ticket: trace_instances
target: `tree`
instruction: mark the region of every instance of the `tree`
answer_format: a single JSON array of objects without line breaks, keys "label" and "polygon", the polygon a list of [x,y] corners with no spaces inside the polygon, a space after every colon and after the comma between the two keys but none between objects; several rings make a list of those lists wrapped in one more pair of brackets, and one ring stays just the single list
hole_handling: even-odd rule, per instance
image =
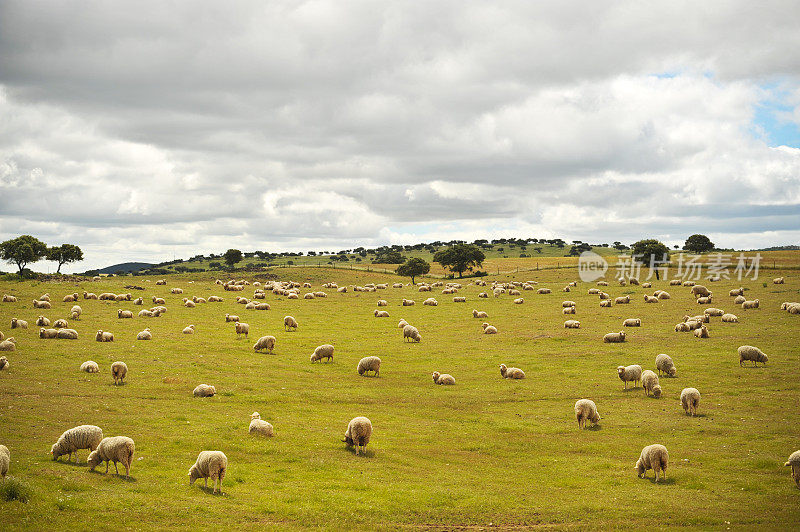
[{"label": "tree", "polygon": [[405,257],[404,257],[397,251],[385,251],[378,254],[373,261],[373,263],[396,264],[401,264],[405,261]]},{"label": "tree", "polygon": [[38,261],[47,256],[48,249],[46,244],[30,235],[23,235],[13,239],[0,243],[0,259],[18,265],[20,275],[27,265]]},{"label": "tree", "polygon": [[713,250],[714,249],[714,245],[706,235],[700,234],[694,234],[687,239],[684,245],[685,250],[695,253],[701,253]]},{"label": "tree", "polygon": [[83,260],[83,252],[78,246],[71,244],[63,244],[59,246],[50,247],[47,252],[46,260],[57,262],[58,264],[58,268],[56,273],[60,273],[60,269],[64,264],[76,262]]},{"label": "tree", "polygon": [[463,271],[470,270],[476,266],[481,266],[485,258],[484,253],[476,246],[472,244],[457,244],[439,251],[434,254],[433,261],[438,263],[443,267],[448,268],[454,272],[458,272],[459,277],[463,277]]},{"label": "tree", "polygon": [[413,285],[415,276],[429,273],[430,269],[430,264],[422,258],[414,257],[409,259],[398,267],[396,271],[398,275],[410,277]]},{"label": "tree", "polygon": [[644,265],[650,266],[656,274],[656,279],[660,279],[659,274],[659,270],[653,266],[669,259],[669,247],[655,239],[644,239],[633,244],[631,253],[634,260]]},{"label": "tree", "polygon": [[223,255],[224,260],[229,267],[234,267],[235,264],[242,261],[243,257],[242,252],[236,249],[228,249]]}]

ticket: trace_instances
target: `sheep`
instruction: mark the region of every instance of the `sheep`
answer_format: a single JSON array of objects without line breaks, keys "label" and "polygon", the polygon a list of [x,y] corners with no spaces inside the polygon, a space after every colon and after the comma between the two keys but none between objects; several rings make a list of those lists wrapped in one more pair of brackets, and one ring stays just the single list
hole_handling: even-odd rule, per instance
[{"label": "sheep", "polygon": [[346,293],[348,289],[346,286],[341,287],[337,288],[337,293]]},{"label": "sheep", "polygon": [[427,298],[423,303],[424,306],[438,306],[438,301],[434,298]]},{"label": "sheep", "polygon": [[57,330],[56,338],[61,339],[78,340],[78,334],[76,330],[72,329],[68,329],[64,328],[66,329],[61,329]]},{"label": "sheep", "polygon": [[620,343],[625,342],[626,334],[623,330],[618,333],[607,333],[603,338],[604,343]]},{"label": "sheep", "polygon": [[130,469],[135,449],[134,440],[129,437],[121,436],[103,438],[95,450],[90,453],[87,459],[90,471],[94,471],[95,467],[104,461],[106,462],[106,475],[108,472],[109,466],[109,462],[113,461],[115,466],[115,472],[119,477],[119,472],[117,466],[118,461],[126,468],[126,478],[129,478]]},{"label": "sheep", "polygon": [[502,377],[506,379],[524,379],[525,375],[524,371],[518,368],[513,367],[509,368],[504,364],[500,364],[499,368]]},{"label": "sheep", "polygon": [[374,372],[374,376],[378,377],[379,375],[381,360],[378,356],[368,356],[361,359],[358,364],[357,367],[358,374],[363,376],[367,372],[371,371]]},{"label": "sheep", "polygon": [[119,309],[118,312],[118,319],[122,319],[133,318],[133,314],[131,311]]},{"label": "sheep", "polygon": [[53,327],[56,328],[64,328],[68,327],[68,322],[64,319],[58,319],[53,323]]},{"label": "sheep", "polygon": [[568,320],[564,322],[564,328],[573,328],[577,329],[580,328],[580,322],[577,320]]},{"label": "sheep", "polygon": [[213,295],[208,298],[208,302],[223,302],[224,300],[224,298],[214,295]]},{"label": "sheep", "polygon": [[33,307],[36,309],[51,309],[52,307],[51,303],[48,301],[33,300]]},{"label": "sheep", "polygon": [[522,304],[524,303],[524,299],[522,298],[517,298],[513,300],[514,305],[515,304]]},{"label": "sheep", "polygon": [[671,280],[670,279],[669,285],[672,286],[679,286],[683,283],[679,280],[675,279]]},{"label": "sheep", "polygon": [[133,299],[133,304],[139,306],[143,305],[143,299],[144,298],[140,297],[134,300]]},{"label": "sheep", "polygon": [[116,294],[110,293],[101,293],[98,297],[99,300],[103,300],[114,301],[116,300]]},{"label": "sheep", "polygon": [[693,333],[695,337],[700,338],[709,338],[708,328],[704,325],[703,325],[699,328],[694,330]]},{"label": "sheep", "polygon": [[439,385],[455,385],[455,380],[453,376],[448,374],[441,374],[436,370],[432,375],[434,382]]},{"label": "sheep", "polygon": [[481,292],[478,294],[478,298],[488,298],[488,294],[485,292]]},{"label": "sheep", "polygon": [[652,286],[653,285],[649,282],[644,282],[646,283],[642,283],[641,286],[643,288],[651,288]]},{"label": "sheep", "polygon": [[[571,291],[571,287],[570,286],[566,286],[561,290],[564,292],[569,292]],[[524,289],[532,289],[532,287],[528,288],[527,287]]]},{"label": "sheep", "polygon": [[88,300],[97,300],[98,298],[97,294],[84,291],[83,294],[83,299]]},{"label": "sheep", "polygon": [[755,347],[747,345],[743,345],[738,348],[739,360],[740,366],[742,366],[744,361],[753,361],[755,367],[759,362],[765,365],[768,361],[768,356],[759,349]]},{"label": "sheep", "polygon": [[10,452],[8,448],[4,445],[0,445],[0,479],[4,480],[9,471],[10,461]]},{"label": "sheep", "polygon": [[656,296],[650,296],[646,294],[645,293],[644,298],[645,303],[658,303],[660,299]]},{"label": "sheep", "polygon": [[627,389],[627,382],[634,382],[633,388],[637,387],[641,379],[642,371],[641,365],[618,366],[617,369],[619,378],[624,382],[624,389]]},{"label": "sheep", "polygon": [[712,298],[713,297],[710,296],[706,297],[699,297],[696,299],[696,303],[702,305],[710,304],[712,302]]},{"label": "sheep", "polygon": [[383,311],[376,309],[374,312],[374,317],[378,318],[383,317],[389,317],[389,313],[387,311]]},{"label": "sheep", "polygon": [[691,289],[691,294],[696,297],[703,296],[707,297],[713,293],[704,286],[702,285],[694,285]]},{"label": "sheep", "polygon": [[56,339],[58,336],[58,330],[52,329],[40,328],[39,335],[39,339]]},{"label": "sheep", "polygon": [[537,290],[537,294],[542,294],[542,295],[551,293],[551,289],[547,288],[540,288]]},{"label": "sheep", "polygon": [[75,305],[71,308],[70,313],[71,319],[75,320],[79,319],[82,313],[82,309],[79,305]]},{"label": "sheep", "polygon": [[0,351],[15,351],[16,347],[16,341],[14,337],[10,337],[0,342]]},{"label": "sheep", "polygon": [[629,304],[630,302],[630,296],[626,295],[627,296],[616,297],[614,301],[614,304]]},{"label": "sheep", "polygon": [[192,301],[196,304],[203,304],[207,302],[208,301],[204,298],[196,296],[192,296]]},{"label": "sheep", "polygon": [[745,301],[741,303],[742,308],[746,310],[749,309],[758,309],[759,307],[759,301],[760,300],[757,299],[750,301]]},{"label": "sheep", "polygon": [[800,450],[799,450],[792,453],[789,457],[788,461],[783,465],[787,467],[791,467],[791,474],[798,487],[800,488]]},{"label": "sheep", "polygon": [[714,307],[705,309],[704,314],[708,316],[718,317],[722,316],[724,313],[723,309],[713,308]]},{"label": "sheep", "polygon": [[296,331],[298,327],[298,323],[294,317],[288,315],[284,317],[284,326],[286,331]]},{"label": "sheep", "polygon": [[608,286],[608,282],[606,281],[599,281],[595,284],[597,284],[597,286]]},{"label": "sheep", "polygon": [[310,357],[311,363],[318,361],[322,361],[322,359],[326,359],[332,363],[334,352],[334,346],[330,344],[324,344],[317,347],[314,351]]},{"label": "sheep", "polygon": [[576,303],[574,301],[566,300],[562,302],[562,308],[575,307],[576,305]]},{"label": "sheep", "polygon": [[80,370],[87,373],[99,373],[99,367],[97,363],[91,360],[89,360],[82,363],[80,367]]},{"label": "sheep", "polygon": [[580,429],[585,428],[587,419],[595,426],[601,418],[597,411],[596,405],[592,400],[586,399],[580,399],[575,404],[574,409],[578,425]]},{"label": "sheep", "polygon": [[701,399],[700,392],[695,388],[684,388],[681,393],[680,398],[681,404],[687,415],[695,416]]},{"label": "sheep", "polygon": [[147,328],[137,334],[137,340],[152,340],[152,334],[149,328]]},{"label": "sheep", "polygon": [[192,301],[185,298],[184,299],[183,306],[187,308],[194,308],[196,307],[196,303]]},{"label": "sheep", "polygon": [[209,385],[205,384],[200,384],[194,388],[193,393],[193,397],[212,397],[216,394],[216,390],[214,386]]},{"label": "sheep", "polygon": [[641,380],[643,388],[647,396],[651,395],[655,398],[660,398],[662,394],[662,390],[659,384],[659,379],[655,372],[648,370],[644,370],[641,376]]},{"label": "sheep", "polygon": [[225,317],[225,321],[228,322],[237,322],[240,320],[239,316],[235,315],[226,314]]},{"label": "sheep", "polygon": [[99,342],[112,342],[114,341],[114,337],[113,333],[109,332],[105,332],[101,330],[97,330],[99,331],[96,334],[96,341]]},{"label": "sheep", "polygon": [[646,470],[653,469],[655,480],[656,484],[659,479],[659,473],[661,473],[662,480],[666,478],[666,473],[669,458],[667,450],[665,446],[658,444],[653,444],[643,448],[639,458],[635,465],[639,478],[646,478]]},{"label": "sheep", "polygon": [[576,314],[576,308],[575,306],[571,306],[571,307],[562,308],[562,313],[566,315],[569,314]]},{"label": "sheep", "polygon": [[315,299],[315,294],[310,292],[303,295],[303,299]]},{"label": "sheep", "polygon": [[260,414],[257,412],[253,412],[250,417],[251,419],[249,426],[248,433],[255,435],[259,435],[267,437],[272,437],[274,434],[273,426],[268,422],[260,418]]},{"label": "sheep", "polygon": [[359,447],[366,453],[365,449],[370,440],[373,430],[371,422],[368,418],[361,416],[353,418],[349,423],[342,441],[349,447],[355,446],[355,454],[359,455]]},{"label": "sheep", "polygon": [[27,329],[28,327],[28,323],[27,321],[15,318],[11,318],[11,329],[19,328],[23,329]]},{"label": "sheep", "polygon": [[784,277],[780,277],[773,279],[773,283],[776,284],[784,284]]},{"label": "sheep", "polygon": [[472,313],[474,318],[488,318],[488,314],[484,311],[480,311],[473,309]]},{"label": "sheep", "polygon": [[4,294],[2,298],[2,302],[8,302],[10,303],[17,302],[17,298],[15,296]]},{"label": "sheep", "polygon": [[266,349],[271,355],[276,343],[276,338],[273,336],[263,336],[258,339],[258,341],[254,344],[253,348],[255,352]]},{"label": "sheep", "polygon": [[243,333],[247,339],[249,332],[249,324],[242,322],[234,322],[235,330],[237,336],[237,340]]},{"label": "sheep", "polygon": [[406,325],[403,329],[403,334],[404,342],[408,338],[415,342],[421,342],[421,335],[416,327],[410,325]]},{"label": "sheep", "polygon": [[218,488],[221,494],[221,484],[225,476],[228,464],[227,456],[222,451],[202,451],[199,454],[195,463],[189,470],[188,475],[190,478],[189,484],[193,485],[196,480],[200,478],[204,479],[205,488],[207,488],[209,476],[215,483],[212,494],[217,494]]},{"label": "sheep", "polygon": [[385,300],[380,299],[380,300],[377,301],[377,306],[379,307],[388,306],[388,302]]},{"label": "sheep", "polygon": [[192,324],[184,328],[182,331],[183,334],[194,334],[195,330],[195,326]]},{"label": "sheep", "polygon": [[497,331],[496,327],[493,326],[488,324],[489,323],[484,323],[483,326],[483,333],[486,334],[497,334],[498,331]]},{"label": "sheep", "polygon": [[51,324],[51,320],[41,315],[39,316],[38,316],[35,322],[35,325],[41,327],[49,327]]},{"label": "sheep", "polygon": [[664,291],[658,291],[658,293],[656,297],[660,300],[667,300],[671,298],[670,294],[668,292]]},{"label": "sheep", "polygon": [[595,295],[600,293],[600,290],[596,288],[590,288],[587,293],[589,294],[587,295]]},{"label": "sheep", "polygon": [[465,303],[466,301],[466,297],[453,297],[453,302],[456,303]]},{"label": "sheep", "polygon": [[83,449],[88,449],[93,452],[98,446],[103,438],[102,430],[98,427],[93,425],[81,425],[67,430],[61,434],[56,443],[52,445],[50,452],[54,461],[58,460],[60,456],[68,455],[68,461],[71,461],[73,453],[75,454],[75,463],[78,463],[78,458],[77,451]]},{"label": "sheep", "polygon": [[138,317],[157,317],[161,314],[159,313],[161,312],[144,309],[140,311],[139,310]]},{"label": "sheep", "polygon": [[605,308],[612,307],[612,301],[610,300],[601,300],[600,302],[600,306],[601,308]]},{"label": "sheep", "polygon": [[665,354],[658,354],[655,360],[655,364],[659,375],[663,374],[668,375],[675,378],[677,371],[671,358],[671,357]]},{"label": "sheep", "polygon": [[111,366],[111,371],[115,386],[124,384],[124,378],[126,377],[128,369],[126,364],[121,361],[115,361]]},{"label": "sheep", "polygon": [[743,295],[744,289],[745,288],[741,287],[737,289],[733,289],[729,291],[729,296],[734,297]]},{"label": "sheep", "polygon": [[171,288],[170,291],[171,294],[182,294],[183,292],[184,291],[180,288]]},{"label": "sheep", "polygon": [[746,301],[746,299],[744,296],[740,295],[741,296],[737,296],[734,300],[734,304],[740,305]]},{"label": "sheep", "polygon": [[738,317],[733,314],[727,313],[722,315],[721,320],[722,322],[731,323],[738,323]]},{"label": "sheep", "polygon": [[623,326],[628,327],[640,327],[641,325],[641,319],[637,318],[628,318],[630,319],[625,319],[623,322]]},{"label": "sheep", "polygon": [[166,303],[165,299],[154,296],[152,298],[153,305],[165,305]]},{"label": "sheep", "polygon": [[10,363],[8,361],[7,357],[3,356],[1,357],[0,358],[0,370],[8,369],[10,367]]}]

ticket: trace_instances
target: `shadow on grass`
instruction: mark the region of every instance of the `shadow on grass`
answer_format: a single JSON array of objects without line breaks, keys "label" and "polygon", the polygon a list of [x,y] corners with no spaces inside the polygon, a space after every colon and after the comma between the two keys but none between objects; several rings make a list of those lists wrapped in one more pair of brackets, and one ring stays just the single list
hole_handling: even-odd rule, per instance
[{"label": "shadow on grass", "polygon": [[76,462],[68,460],[64,461],[60,460],[55,460],[54,462],[78,468],[88,468],[88,463],[86,462]]},{"label": "shadow on grass", "polygon": [[[371,449],[364,449],[363,451],[359,451],[358,457],[371,458],[375,457],[375,452]],[[345,446],[344,449],[351,454],[355,456],[355,447]]]},{"label": "shadow on grass", "polygon": [[200,490],[209,495],[216,496],[223,496],[224,494],[220,486],[220,490],[216,493],[214,493],[214,489],[213,485],[208,487],[204,486],[205,485],[200,485],[199,488]]},{"label": "shadow on grass", "polygon": [[114,473],[113,471],[109,471],[109,473],[104,473],[106,472],[96,469],[94,470],[89,470],[89,473],[95,475],[116,477],[121,480],[125,482],[134,483],[139,481],[133,476],[125,477],[124,473],[120,474]]},{"label": "shadow on grass", "polygon": [[587,425],[584,430],[594,431],[598,431],[602,430],[602,426],[598,424],[593,424],[595,425]]}]

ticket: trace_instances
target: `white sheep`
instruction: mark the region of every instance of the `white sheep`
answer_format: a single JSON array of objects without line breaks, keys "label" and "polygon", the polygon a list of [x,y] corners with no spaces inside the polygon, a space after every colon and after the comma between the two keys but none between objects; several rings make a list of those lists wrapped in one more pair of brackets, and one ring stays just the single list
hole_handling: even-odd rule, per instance
[{"label": "white sheep", "polygon": [[791,468],[791,474],[798,487],[800,488],[800,450],[799,450],[792,453],[789,457],[788,461],[783,465]]},{"label": "white sheep", "polygon": [[667,450],[665,446],[658,444],[653,444],[643,448],[639,458],[635,465],[639,478],[645,478],[647,469],[653,469],[655,480],[656,484],[659,479],[659,473],[661,473],[662,480],[666,478],[666,473],[669,458]]},{"label": "white sheep", "polygon": [[98,331],[96,335],[96,341],[99,342],[112,342],[114,341],[114,337],[113,333],[105,331],[99,330]]},{"label": "white sheep", "polygon": [[226,314],[225,317],[225,321],[228,322],[237,322],[240,320],[239,316],[235,315]]},{"label": "white sheep", "polygon": [[698,338],[709,338],[709,333],[707,327],[703,325],[697,329],[696,328],[693,332],[694,336]]},{"label": "white sheep", "polygon": [[253,348],[255,352],[266,349],[271,355],[276,343],[276,338],[273,336],[263,336],[254,344]]},{"label": "white sheep", "polygon": [[524,298],[517,298],[513,300],[514,305],[515,304],[523,304],[524,302]]},{"label": "white sheep", "polygon": [[612,301],[610,300],[601,300],[599,304],[600,307],[603,308],[607,308],[612,307]]},{"label": "white sheep", "polygon": [[39,335],[39,339],[56,339],[58,336],[58,330],[52,329],[40,328]]},{"label": "white sheep", "polygon": [[721,320],[722,322],[729,323],[738,323],[738,317],[733,314],[727,313],[722,315]]},{"label": "white sheep", "polygon": [[367,417],[360,416],[352,419],[349,423],[345,433],[345,437],[342,441],[346,443],[348,447],[355,446],[355,454],[358,455],[360,447],[366,453],[365,448],[369,442],[373,431],[371,422]]},{"label": "white sheep", "polygon": [[357,368],[358,374],[363,376],[366,373],[370,371],[374,372],[374,376],[378,377],[379,375],[381,360],[378,356],[368,356],[361,359],[358,364]]},{"label": "white sheep", "polygon": [[398,328],[402,329],[407,325],[409,325],[407,321],[406,320],[401,318],[398,324]]},{"label": "white sheep", "polygon": [[773,283],[776,284],[784,284],[784,277],[780,277],[773,279]]},{"label": "white sheep", "polygon": [[133,314],[131,311],[119,309],[118,312],[118,318],[121,319],[133,318]]},{"label": "white sheep", "polygon": [[564,322],[564,328],[573,328],[577,329],[580,328],[580,322],[577,320],[568,320]]},{"label": "white sheep", "polygon": [[[708,290],[705,286],[701,285],[692,285],[691,294],[696,298],[702,296],[707,297],[713,294]],[[685,287],[690,285],[687,285],[684,283]]]},{"label": "white sheep", "polygon": [[93,452],[98,446],[103,438],[102,430],[98,427],[93,425],[82,425],[67,430],[60,436],[55,444],[51,448],[52,460],[58,460],[59,456],[68,455],[68,461],[71,461],[73,453],[75,454],[75,462],[78,462],[77,450],[88,449]]},{"label": "white sheep", "polygon": [[479,311],[475,309],[473,309],[472,313],[474,318],[488,318],[488,314],[484,311]]},{"label": "white sheep", "polygon": [[737,289],[733,289],[729,291],[729,296],[734,297],[743,295],[744,289],[745,288],[741,287]]},{"label": "white sheep", "polygon": [[404,342],[407,338],[415,342],[421,342],[421,335],[416,327],[410,325],[406,325],[403,329],[403,334]]},{"label": "white sheep", "polygon": [[641,319],[637,318],[628,318],[630,319],[625,319],[623,322],[623,326],[628,327],[640,327],[641,325]]},{"label": "white sheep", "polygon": [[198,397],[212,397],[216,394],[216,390],[214,386],[209,385],[205,384],[199,384],[193,391],[193,396]]},{"label": "white sheep", "polygon": [[413,306],[415,305],[415,301],[413,300],[402,299],[402,306]]},{"label": "white sheep", "polygon": [[656,356],[655,363],[656,367],[659,374],[666,374],[671,377],[675,377],[677,372],[671,357],[665,354],[659,354]]},{"label": "white sheep", "polygon": [[635,365],[623,366],[618,366],[617,369],[619,378],[624,382],[624,389],[627,389],[628,382],[634,382],[633,388],[637,387],[641,379],[642,371],[642,367],[636,363]]},{"label": "white sheep", "polygon": [[79,319],[82,313],[82,309],[79,305],[75,305],[71,308],[70,315],[71,319],[75,320]]},{"label": "white sheep", "polygon": [[4,445],[0,445],[0,479],[4,480],[9,471],[10,463],[10,452],[8,448]]},{"label": "white sheep", "polygon": [[576,307],[576,303],[574,301],[568,300],[562,302],[562,308],[575,307]]},{"label": "white sheep", "polygon": [[739,360],[740,366],[742,366],[744,361],[753,361],[755,367],[759,362],[765,365],[768,360],[768,356],[759,349],[755,347],[747,345],[743,345],[738,348]]},{"label": "white sheep", "polygon": [[28,323],[27,321],[15,318],[11,318],[11,329],[19,328],[23,329],[27,329],[28,327]]},{"label": "white sheep", "polygon": [[616,297],[614,301],[614,304],[629,304],[630,302],[630,296],[626,295],[627,296]]},{"label": "white sheep", "polygon": [[91,360],[89,360],[82,363],[80,367],[80,370],[87,373],[99,373],[99,367],[97,363]]},{"label": "white sheep", "polygon": [[540,288],[537,290],[537,294],[542,294],[542,295],[551,293],[551,289],[547,288]]},{"label": "white sheep", "polygon": [[655,372],[648,370],[644,370],[641,376],[641,380],[643,388],[647,396],[653,395],[654,398],[660,398],[662,394],[662,390],[659,383],[659,379]]},{"label": "white sheep", "polygon": [[626,341],[626,334],[623,330],[618,333],[607,333],[603,338],[603,343],[621,343]]},{"label": "white sheep", "polygon": [[103,438],[96,449],[89,454],[87,461],[91,472],[98,465],[104,461],[106,462],[106,475],[108,472],[109,466],[109,462],[113,461],[115,466],[115,472],[119,477],[119,472],[117,466],[117,462],[122,463],[126,470],[126,478],[129,478],[130,469],[135,449],[134,440],[128,437],[121,436]]},{"label": "white sheep", "polygon": [[643,296],[644,298],[645,303],[658,303],[659,301],[659,297],[657,296],[650,296],[646,294]]},{"label": "white sheep", "polygon": [[700,392],[695,388],[686,388],[682,390],[680,397],[680,402],[685,411],[686,414],[690,414],[695,417],[701,398]]},{"label": "white sheep", "polygon": [[513,367],[509,368],[504,364],[500,364],[499,368],[502,377],[506,379],[524,379],[525,375],[524,371],[518,368]]},{"label": "white sheep", "polygon": [[78,334],[76,330],[72,329],[59,329],[57,332],[56,338],[61,339],[78,340]]},{"label": "white sheep", "polygon": [[10,365],[6,356],[2,356],[1,358],[0,356],[0,371],[5,369],[5,370],[9,369]]},{"label": "white sheep", "polygon": [[330,344],[324,344],[317,347],[314,351],[310,357],[310,362],[322,361],[322,359],[326,359],[331,362],[332,362],[334,354],[334,346]]},{"label": "white sheep", "polygon": [[238,339],[242,333],[246,338],[248,338],[249,332],[249,324],[242,322],[235,322],[234,325],[236,334]]},{"label": "white sheep", "polygon": [[15,296],[4,294],[2,298],[2,302],[17,302],[17,298]]},{"label": "white sheep", "polygon": [[592,400],[586,399],[580,399],[575,404],[574,409],[578,425],[580,429],[585,428],[587,419],[594,425],[598,423],[601,418],[597,411],[596,405]]},{"label": "white sheep", "polygon": [[383,311],[376,309],[374,312],[374,317],[380,318],[381,317],[389,317],[389,313],[387,311]]},{"label": "white sheep", "polygon": [[195,463],[190,469],[188,475],[191,478],[189,484],[191,485],[198,479],[203,477],[206,489],[208,486],[208,478],[215,482],[213,493],[214,495],[219,490],[221,493],[221,484],[225,476],[228,464],[227,456],[222,451],[202,451],[199,454]]},{"label": "white sheep", "polygon": [[705,309],[704,314],[708,316],[719,317],[724,315],[725,314],[723,310],[718,308],[712,308],[714,307]]},{"label": "white sheep", "polygon": [[257,412],[253,412],[250,417],[251,419],[249,426],[249,434],[259,435],[267,437],[272,437],[274,434],[273,426],[268,422],[260,418],[260,414]]},{"label": "white sheep", "polygon": [[455,380],[453,376],[449,374],[442,374],[437,371],[432,373],[433,380],[436,384],[441,385],[455,385]]},{"label": "white sheep", "polygon": [[574,306],[570,306],[572,307],[568,307],[562,308],[562,313],[566,315],[571,314],[576,314],[576,307]]},{"label": "white sheep", "polygon": [[194,334],[195,330],[195,326],[192,324],[193,325],[189,325],[183,329],[182,333],[185,334]]},{"label": "white sheep", "polygon": [[68,327],[68,322],[64,319],[57,319],[53,324],[54,329],[55,328],[64,328]]},{"label": "white sheep", "polygon": [[746,298],[742,295],[738,296],[734,299],[734,304],[740,305],[746,301]]},{"label": "white sheep", "polygon": [[35,325],[41,327],[49,327],[51,324],[51,320],[41,315],[39,315],[35,321]]},{"label": "white sheep", "polygon": [[111,366],[111,371],[114,382],[115,385],[120,384],[120,385],[124,384],[124,378],[126,377],[128,369],[126,364],[121,361],[115,361]]},{"label": "white sheep", "polygon": [[152,334],[149,328],[145,328],[145,329],[137,334],[137,340],[152,340]]},{"label": "white sheep", "polygon": [[744,301],[741,305],[743,309],[747,310],[748,309],[758,309],[759,307],[759,301],[760,300],[757,299],[749,301],[748,300]]},{"label": "white sheep", "polygon": [[0,351],[5,351],[7,352],[16,350],[16,341],[14,337],[10,337],[0,342]]}]

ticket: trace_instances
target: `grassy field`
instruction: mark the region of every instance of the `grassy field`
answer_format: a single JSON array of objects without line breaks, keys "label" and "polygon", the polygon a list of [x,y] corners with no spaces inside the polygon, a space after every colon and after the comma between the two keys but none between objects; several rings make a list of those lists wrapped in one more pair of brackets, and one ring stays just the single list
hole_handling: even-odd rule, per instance
[{"label": "grassy field", "polygon": [[[170,276],[167,286],[155,286],[155,278],[129,277],[82,283],[0,282],[0,292],[18,296],[19,303],[0,303],[0,331],[19,340],[17,350],[7,354],[12,368],[0,372],[0,441],[12,451],[11,475],[31,488],[29,503],[0,501],[0,519],[5,529],[210,528],[375,528],[549,525],[558,528],[665,527],[790,529],[800,527],[800,494],[783,463],[800,445],[798,424],[800,318],[779,310],[783,301],[800,301],[800,278],[795,271],[770,271],[756,281],[711,283],[715,306],[739,315],[739,324],[709,323],[710,339],[672,331],[683,315],[702,312],[685,287],[608,287],[611,296],[632,294],[634,303],[601,309],[584,282],[567,295],[559,290],[578,275],[575,269],[554,269],[485,278],[489,281],[534,280],[554,290],[547,296],[524,291],[525,304],[513,305],[511,296],[478,300],[479,287],[463,284],[467,303],[453,303],[451,295],[418,293],[414,287],[342,294],[329,290],[327,299],[293,300],[268,294],[271,311],[248,311],[213,282],[213,273]],[[137,442],[131,480],[87,471],[85,450],[78,465],[50,461],[49,448],[64,430],[83,423],[100,425],[106,436],[126,435]],[[130,302],[80,301],[84,317],[69,324],[80,333],[80,340],[38,340],[35,316],[66,317],[72,304],[60,300],[72,291],[123,292],[129,282],[144,286],[143,297],[164,296],[169,312],[160,318],[116,319],[117,308],[140,310]],[[663,399],[646,398],[641,388],[624,391],[615,367],[634,363],[653,370],[657,353],[670,353],[679,371],[675,379],[662,378]],[[315,291],[327,280],[346,285],[398,281],[396,276],[337,268],[274,269],[280,279],[311,282]],[[221,497],[188,483],[187,471],[201,450],[224,450],[230,462]],[[643,446],[662,442],[671,452],[667,482],[638,479],[633,467]],[[350,418],[367,415],[375,428],[366,456],[356,456],[340,441]],[[603,418],[597,428],[578,430],[572,407],[579,398],[594,399]],[[759,345],[771,358],[766,367],[739,367],[736,349],[741,344]],[[685,417],[678,398],[683,387],[698,387],[703,397],[697,418]],[[628,343],[602,344],[602,334],[620,330],[623,318],[641,317],[642,328],[628,330]],[[275,438],[251,438],[246,431],[253,410],[275,426]],[[383,359],[380,378],[361,378],[355,371],[359,358],[376,354]],[[734,305],[727,291],[745,285],[748,299],[759,298],[762,309],[746,311]],[[309,364],[312,349],[327,342],[337,346],[333,364]],[[418,327],[424,339],[418,344],[404,343],[396,323],[401,317]],[[235,313],[251,326],[251,338],[238,340],[224,314]],[[274,355],[253,353],[252,343],[265,333],[278,337]],[[113,387],[109,366],[118,359],[130,367],[125,386]],[[183,308],[180,297],[222,295],[226,301]],[[500,379],[499,363],[522,368],[528,377],[518,382]],[[471,309],[485,310],[498,335],[483,335]],[[673,299],[645,305],[641,296],[658,288],[669,290]],[[456,386],[436,387],[430,376],[434,370],[453,374]],[[46,292],[54,298],[52,311],[33,310],[31,300]],[[202,399],[191,397],[198,383],[216,385],[217,397]],[[390,319],[372,317],[378,298],[388,299]],[[87,376],[77,369],[88,358],[100,363],[101,373]],[[578,302],[577,316],[563,316],[560,303],[567,298]],[[301,323],[297,332],[283,332],[282,319],[289,313]],[[11,316],[30,321],[30,330],[9,330]],[[97,329],[114,332],[114,343],[95,343]],[[151,327],[153,341],[135,341],[137,331]],[[566,318],[581,320],[581,330],[563,329]],[[431,294],[439,300],[438,308],[420,305]],[[784,272],[787,283],[773,286],[771,278]],[[398,306],[403,297],[417,300],[415,307]],[[188,324],[196,325],[196,335],[180,334]],[[170,287],[184,288],[183,296],[169,294]]]}]

